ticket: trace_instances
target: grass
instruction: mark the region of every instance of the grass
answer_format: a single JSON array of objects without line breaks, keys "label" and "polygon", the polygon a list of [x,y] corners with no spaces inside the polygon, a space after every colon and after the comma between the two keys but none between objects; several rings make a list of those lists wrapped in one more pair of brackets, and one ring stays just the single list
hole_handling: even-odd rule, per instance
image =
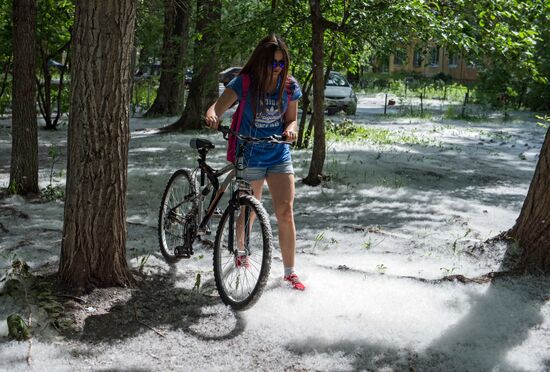
[{"label": "grass", "polygon": [[339,142],[368,142],[377,145],[393,145],[397,144],[412,145],[420,145],[424,146],[433,145],[433,140],[422,138],[416,135],[415,131],[411,132],[397,131],[384,128],[370,127],[354,124],[351,120],[347,119],[338,124],[328,120],[326,126],[327,130],[326,135],[328,141]]},{"label": "grass", "polygon": [[392,179],[385,176],[384,176],[379,179],[378,185],[385,188],[393,188],[398,189],[405,186],[405,183],[403,179],[397,176],[396,176]]}]

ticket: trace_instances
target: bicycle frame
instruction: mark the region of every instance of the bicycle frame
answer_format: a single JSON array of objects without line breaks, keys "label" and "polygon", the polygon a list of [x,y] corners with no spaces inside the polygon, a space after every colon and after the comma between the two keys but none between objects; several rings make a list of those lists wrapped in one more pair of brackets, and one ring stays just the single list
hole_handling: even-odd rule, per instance
[{"label": "bicycle frame", "polygon": [[[252,194],[249,186],[247,182],[243,180],[241,173],[244,168],[242,165],[242,155],[244,145],[240,144],[237,154],[237,165],[233,164],[228,165],[219,170],[215,170],[206,163],[206,154],[201,152],[198,160],[200,172],[199,208],[199,218],[200,222],[198,230],[204,232],[218,204],[228,187],[234,179],[237,180],[237,189],[232,193],[230,203],[235,202],[241,193]],[[202,218],[204,211],[203,199],[212,191],[212,195],[206,213]],[[214,190],[210,190],[208,186],[205,187],[205,177],[207,177]],[[219,178],[225,174],[227,175],[220,186]]]}]

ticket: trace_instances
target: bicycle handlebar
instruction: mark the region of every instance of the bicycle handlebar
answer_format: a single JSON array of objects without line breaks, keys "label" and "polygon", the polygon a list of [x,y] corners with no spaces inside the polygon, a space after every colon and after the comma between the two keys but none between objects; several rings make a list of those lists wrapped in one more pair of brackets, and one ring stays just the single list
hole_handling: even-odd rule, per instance
[{"label": "bicycle handlebar", "polygon": [[292,144],[292,142],[286,140],[286,136],[273,135],[268,137],[256,138],[257,137],[246,136],[236,132],[228,127],[222,126],[218,126],[218,131],[222,132],[225,139],[227,139],[227,136],[230,134],[246,142],[252,143],[265,142],[263,143],[286,144]]}]

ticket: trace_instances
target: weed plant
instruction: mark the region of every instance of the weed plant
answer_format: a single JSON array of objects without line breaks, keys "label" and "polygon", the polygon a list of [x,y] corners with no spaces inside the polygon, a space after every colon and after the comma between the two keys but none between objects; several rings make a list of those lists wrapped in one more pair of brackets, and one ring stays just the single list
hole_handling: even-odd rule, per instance
[{"label": "weed plant", "polygon": [[537,125],[545,129],[548,129],[550,126],[550,117],[549,115],[541,116],[537,115],[536,118],[539,119],[539,122],[537,122]]}]

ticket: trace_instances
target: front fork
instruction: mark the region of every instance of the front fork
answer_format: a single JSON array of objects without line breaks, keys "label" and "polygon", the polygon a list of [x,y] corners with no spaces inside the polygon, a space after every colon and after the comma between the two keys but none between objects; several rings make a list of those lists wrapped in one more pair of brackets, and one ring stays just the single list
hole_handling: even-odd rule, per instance
[{"label": "front fork", "polygon": [[[250,256],[250,251],[249,247],[250,239],[250,224],[251,210],[250,206],[244,206],[240,204],[239,200],[241,196],[246,195],[253,195],[253,194],[250,184],[239,177],[236,181],[237,186],[235,191],[235,186],[231,184],[231,193],[232,197],[230,203],[229,225],[228,250],[236,256]],[[244,247],[240,247],[235,233],[236,229],[242,229]],[[238,222],[237,220],[242,218],[242,227],[238,226]],[[240,216],[244,211],[244,216]]]}]

